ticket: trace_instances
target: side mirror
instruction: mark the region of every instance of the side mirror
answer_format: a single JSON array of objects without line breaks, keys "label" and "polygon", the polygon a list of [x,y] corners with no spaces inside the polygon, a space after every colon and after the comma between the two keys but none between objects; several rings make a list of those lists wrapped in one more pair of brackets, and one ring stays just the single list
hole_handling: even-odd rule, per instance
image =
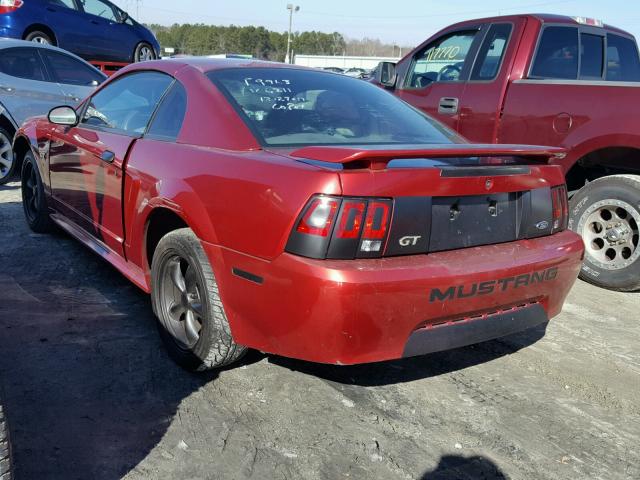
[{"label": "side mirror", "polygon": [[129,15],[127,12],[123,11],[121,11],[120,14],[120,23],[124,23],[129,19]]},{"label": "side mirror", "polygon": [[53,109],[49,112],[48,117],[49,122],[59,125],[72,126],[76,126],[78,123],[78,117],[76,111],[72,108],[68,106],[61,106]]},{"label": "side mirror", "polygon": [[383,86],[388,87],[393,87],[395,86],[397,74],[396,73],[396,64],[391,62],[380,62],[376,71],[376,82]]}]

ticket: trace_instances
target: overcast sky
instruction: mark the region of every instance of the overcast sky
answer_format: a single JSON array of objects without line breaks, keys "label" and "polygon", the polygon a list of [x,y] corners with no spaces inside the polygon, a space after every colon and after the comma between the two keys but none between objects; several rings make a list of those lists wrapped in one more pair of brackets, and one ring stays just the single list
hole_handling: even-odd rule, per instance
[{"label": "overcast sky", "polygon": [[[640,36],[640,0],[480,0],[368,0],[299,0],[300,11],[294,15],[294,30],[318,30],[328,32],[337,31],[350,38],[370,37],[402,45],[413,46],[443,27],[461,20],[492,15],[531,12],[540,12],[579,16],[594,17],[631,32],[636,36]],[[114,0],[134,17],[139,3],[139,21],[167,25],[175,23],[201,23],[219,25],[253,25],[279,31],[286,31],[288,27],[287,1],[273,0]]]}]

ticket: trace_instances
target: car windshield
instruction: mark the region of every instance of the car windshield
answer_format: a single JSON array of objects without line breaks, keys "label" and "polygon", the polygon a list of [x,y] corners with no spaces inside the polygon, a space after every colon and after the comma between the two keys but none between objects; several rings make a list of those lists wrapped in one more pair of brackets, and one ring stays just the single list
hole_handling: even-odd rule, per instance
[{"label": "car windshield", "polygon": [[263,144],[271,146],[338,145],[409,144],[459,143],[464,141],[453,132],[377,86],[356,79],[324,72],[298,69],[270,68],[238,68],[212,71],[206,74],[223,92],[240,113],[246,123]]}]

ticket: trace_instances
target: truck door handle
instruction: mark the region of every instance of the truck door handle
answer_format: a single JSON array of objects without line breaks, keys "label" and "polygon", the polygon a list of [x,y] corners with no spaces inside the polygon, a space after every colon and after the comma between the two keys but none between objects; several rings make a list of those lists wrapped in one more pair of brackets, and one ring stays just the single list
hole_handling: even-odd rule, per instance
[{"label": "truck door handle", "polygon": [[115,159],[115,155],[112,151],[106,150],[101,154],[100,159],[103,161],[107,163],[113,163],[114,159]]},{"label": "truck door handle", "polygon": [[438,113],[446,115],[453,115],[458,113],[459,103],[459,99],[454,97],[442,97],[439,102],[438,109]]}]

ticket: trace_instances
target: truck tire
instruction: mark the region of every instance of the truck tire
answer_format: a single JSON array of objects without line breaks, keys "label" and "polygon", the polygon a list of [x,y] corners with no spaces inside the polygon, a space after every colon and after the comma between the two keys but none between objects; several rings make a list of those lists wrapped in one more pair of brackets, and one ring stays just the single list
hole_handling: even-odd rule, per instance
[{"label": "truck tire", "polygon": [[12,480],[13,478],[12,456],[11,447],[8,424],[4,414],[3,406],[0,403],[0,480]]},{"label": "truck tire", "polygon": [[600,178],[588,184],[573,196],[570,203],[569,228],[582,236],[585,243],[585,259],[580,275],[581,279],[598,286],[619,291],[634,291],[640,289],[640,252],[639,237],[640,215],[640,175],[613,175]]},{"label": "truck tire", "polygon": [[49,233],[53,228],[53,223],[49,215],[49,209],[44,188],[37,164],[32,153],[28,152],[24,158],[22,167],[21,180],[23,208],[25,214],[25,218],[31,230],[37,233]]},{"label": "truck tire", "polygon": [[217,283],[208,259],[199,240],[191,229],[183,228],[171,232],[161,239],[153,255],[151,276],[153,309],[159,321],[160,334],[172,358],[185,369],[192,371],[203,371],[225,366],[236,361],[244,355],[246,348],[234,342],[219,294]]}]

